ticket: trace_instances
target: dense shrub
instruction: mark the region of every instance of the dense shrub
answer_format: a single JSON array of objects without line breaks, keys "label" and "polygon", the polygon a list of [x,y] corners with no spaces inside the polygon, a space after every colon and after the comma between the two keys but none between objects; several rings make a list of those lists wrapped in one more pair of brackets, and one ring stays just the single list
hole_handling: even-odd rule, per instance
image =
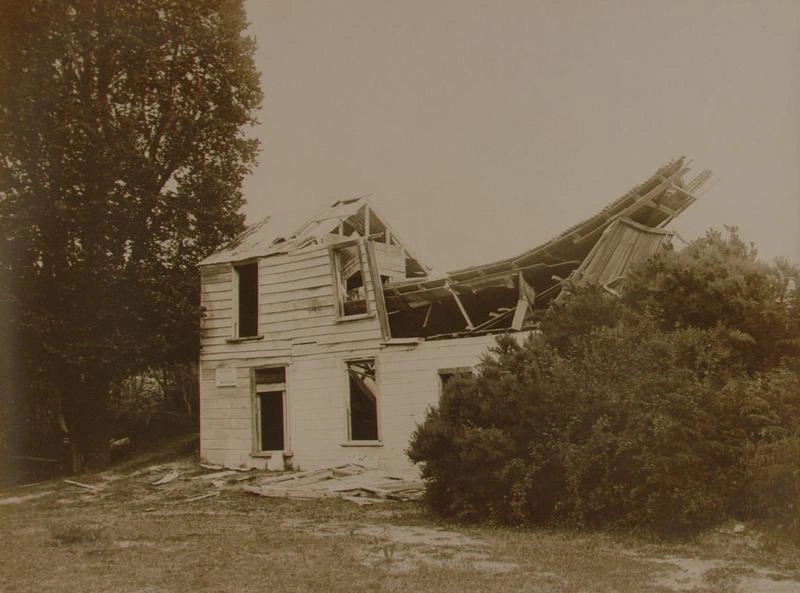
[{"label": "dense shrub", "polygon": [[633,270],[626,279],[624,301],[632,307],[649,311],[665,329],[688,326],[702,328],[722,326],[739,332],[738,349],[749,370],[762,370],[779,363],[782,357],[800,355],[800,271],[781,259],[770,266],[756,259],[756,249],[740,240],[735,228],[729,228],[727,238],[717,231],[709,231],[706,236],[691,243],[680,252],[664,251]]},{"label": "dense shrub", "polygon": [[626,308],[619,299],[611,298],[609,293],[598,285],[584,285],[576,287],[569,287],[567,292],[544,312],[540,325],[540,329],[546,342],[562,353],[566,353],[573,342],[584,337],[594,329],[600,327],[611,327],[618,323]]},{"label": "dense shrub", "polygon": [[[440,514],[464,519],[600,527],[642,528],[662,534],[688,533],[732,515],[790,520],[797,515],[798,455],[800,451],[800,383],[797,361],[786,356],[792,351],[756,332],[747,316],[757,309],[755,296],[742,297],[742,286],[767,284],[776,276],[774,267],[755,265],[754,277],[713,294],[718,301],[728,297],[736,302],[703,303],[713,292],[699,280],[695,289],[703,298],[684,293],[700,320],[702,306],[705,322],[693,322],[669,302],[675,294],[654,288],[640,302],[619,300],[597,287],[582,287],[545,313],[540,332],[520,343],[512,336],[501,336],[474,376],[454,380],[414,434],[408,452],[428,481],[426,500]],[[728,259],[752,257],[733,234],[727,260],[722,238],[713,235],[691,247],[706,276],[715,280],[727,274],[708,263],[717,260],[722,268],[736,267]],[[760,292],[773,327],[785,332],[796,320],[796,288]],[[670,254],[647,262],[636,274],[634,285],[641,295],[649,291],[644,270],[664,269]]]},{"label": "dense shrub", "polygon": [[741,392],[739,399],[747,404],[741,411],[742,422],[746,424],[748,435],[742,458],[743,480],[739,511],[742,515],[776,520],[788,526],[794,524],[796,529],[800,529],[800,409],[800,360],[789,360],[779,367],[748,380],[728,386]]}]

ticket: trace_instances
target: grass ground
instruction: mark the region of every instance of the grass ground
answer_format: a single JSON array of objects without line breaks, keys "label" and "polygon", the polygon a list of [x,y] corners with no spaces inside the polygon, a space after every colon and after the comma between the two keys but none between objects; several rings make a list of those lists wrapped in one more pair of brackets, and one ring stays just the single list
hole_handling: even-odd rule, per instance
[{"label": "grass ground", "polygon": [[[336,499],[301,501],[264,498],[243,492],[238,483],[187,479],[203,471],[192,456],[171,457],[162,452],[118,465],[105,472],[73,478],[95,490],[57,480],[0,492],[0,530],[5,548],[0,557],[0,592],[79,593],[316,592],[334,593],[423,591],[430,592],[646,592],[793,593],[800,591],[800,555],[798,549],[748,527],[742,533],[730,526],[709,532],[693,542],[662,544],[592,533],[458,526],[439,522],[414,503],[391,503],[362,507]],[[152,482],[176,469],[183,477],[160,487]]]}]

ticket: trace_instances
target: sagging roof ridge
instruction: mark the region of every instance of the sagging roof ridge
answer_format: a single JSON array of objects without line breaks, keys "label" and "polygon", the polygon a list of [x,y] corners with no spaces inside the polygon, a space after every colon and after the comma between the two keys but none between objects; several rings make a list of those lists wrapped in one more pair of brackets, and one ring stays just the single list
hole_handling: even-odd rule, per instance
[{"label": "sagging roof ridge", "polygon": [[[550,246],[567,237],[586,225],[605,215],[608,219],[604,225],[603,232],[613,220],[625,217],[624,213],[631,207],[636,205],[639,200],[635,201],[623,210],[611,216],[607,216],[627,201],[633,198],[644,198],[639,193],[641,189],[660,179],[667,181],[673,179],[688,170],[686,156],[681,156],[661,167],[645,181],[636,185],[622,196],[604,206],[599,212],[575,224],[543,243],[516,256],[445,272],[435,277],[417,280],[412,279],[389,283],[385,288],[392,289],[399,289],[408,286],[430,284],[432,288],[446,281],[457,283],[459,276],[505,265],[517,270],[543,265],[538,262],[529,266],[519,265],[518,262],[545,250]],[[653,227],[647,227],[630,219],[630,223],[653,230]],[[708,174],[704,171],[699,177],[704,177],[703,182]],[[684,193],[689,194],[688,190],[678,188]],[[569,261],[559,262],[564,264],[575,263]],[[560,264],[550,264],[549,267],[554,267]],[[499,270],[496,274],[503,274]]]},{"label": "sagging roof ridge", "polygon": [[[383,227],[405,251],[407,259],[412,260],[420,272],[427,275],[430,271],[430,267],[423,263],[407,246],[369,199],[373,194],[369,194],[351,198],[338,199],[316,211],[316,214],[295,220],[281,220],[281,216],[273,214],[268,215],[256,223],[250,226],[238,236],[199,262],[197,266],[239,262],[254,258],[286,253],[306,246],[313,241],[319,242],[337,228],[340,223],[357,214],[362,208],[367,207],[378,220]],[[272,223],[276,226],[271,232],[267,229]],[[293,218],[284,211],[283,218]],[[259,238],[259,232],[265,236]]]},{"label": "sagging roof ridge", "polygon": [[[505,258],[494,262],[467,267],[447,272],[448,275],[453,276],[472,271],[480,268],[491,267],[522,259],[544,249],[548,246],[568,236],[598,217],[603,216],[631,198],[636,197],[641,189],[661,177],[671,177],[685,168],[686,157],[682,156],[661,167],[649,178],[645,181],[636,185],[624,195],[611,202],[601,209],[598,213],[575,224],[550,239],[535,247],[526,251],[515,257]],[[620,217],[617,215],[612,218]]]},{"label": "sagging roof ridge", "polygon": [[[594,215],[575,224],[539,245],[516,256],[446,272],[437,276],[424,279],[411,279],[388,283],[384,289],[395,294],[406,293],[401,289],[415,287],[414,292],[435,289],[448,283],[456,285],[466,280],[479,281],[490,279],[491,277],[507,275],[510,270],[523,271],[538,267],[556,268],[562,265],[579,264],[579,261],[567,260],[552,263],[538,262],[525,265],[520,262],[540,253],[546,253],[547,249],[584,227],[601,218],[606,217],[604,224],[590,232],[591,235],[601,229],[600,235],[616,220],[624,219],[628,224],[654,232],[661,230],[638,223],[626,217],[626,213],[638,206],[647,198],[647,194],[641,195],[642,189],[654,184],[658,187],[665,184],[689,197],[688,203],[661,224],[666,224],[696,199],[689,190],[674,183],[681,183],[681,176],[689,170],[686,157],[682,156],[672,160],[661,167],[645,181],[636,185],[623,195],[609,203]],[[687,186],[694,190],[707,180],[710,175],[710,171],[704,170]],[[466,279],[458,277],[478,272],[481,276]],[[506,269],[488,273],[484,270],[506,266]],[[634,201],[622,208],[624,204],[630,200]]]}]

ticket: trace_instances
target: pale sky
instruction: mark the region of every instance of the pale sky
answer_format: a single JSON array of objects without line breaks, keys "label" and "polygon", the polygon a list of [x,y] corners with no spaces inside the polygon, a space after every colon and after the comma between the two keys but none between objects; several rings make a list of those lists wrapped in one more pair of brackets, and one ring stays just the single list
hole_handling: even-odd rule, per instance
[{"label": "pale sky", "polygon": [[336,199],[370,194],[377,209],[420,259],[442,271],[513,256],[544,241],[616,199],[675,156],[693,158],[693,172],[711,168],[717,183],[671,225],[687,241],[702,235],[707,228],[737,225],[744,239],[755,242],[763,259],[784,256],[800,264],[800,1],[680,1],[344,0],[248,0],[247,6],[265,98],[256,135],[263,141],[259,167],[245,184],[248,224],[278,210],[319,208]]}]

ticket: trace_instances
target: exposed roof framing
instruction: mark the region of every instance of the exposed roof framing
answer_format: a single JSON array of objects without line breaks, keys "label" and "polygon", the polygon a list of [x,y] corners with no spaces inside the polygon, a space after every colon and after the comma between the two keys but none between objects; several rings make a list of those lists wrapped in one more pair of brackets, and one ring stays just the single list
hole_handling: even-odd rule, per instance
[{"label": "exposed roof framing", "polygon": [[[451,299],[450,290],[457,289],[461,298],[456,304],[473,331],[497,327],[502,321],[508,327],[521,327],[522,307],[517,299],[521,286],[526,285],[534,293],[537,307],[544,306],[561,292],[565,280],[570,277],[577,282],[594,281],[613,284],[631,265],[650,255],[670,239],[671,233],[662,229],[697,199],[695,193],[710,177],[711,173],[705,170],[686,183],[683,179],[689,171],[687,159],[681,157],[660,168],[649,178],[592,216],[567,229],[550,240],[514,257],[449,272],[439,278],[394,282],[383,287],[389,313],[395,317],[392,335],[426,335],[436,316],[429,307],[436,302],[438,311]],[[418,320],[412,310],[427,306],[424,324],[414,327]],[[483,311],[482,317],[470,310],[470,305]],[[471,304],[465,297],[471,293]]]},{"label": "exposed roof framing", "polygon": [[398,235],[375,209],[366,196],[356,198],[339,200],[310,217],[302,218],[296,213],[282,213],[268,216],[248,229],[233,241],[202,261],[199,265],[237,262],[253,258],[285,253],[316,243],[330,243],[340,237],[344,239],[369,236],[373,238],[382,237],[385,241],[402,247],[405,253],[407,273],[411,276],[426,276],[431,268],[422,263],[401,241]]}]

